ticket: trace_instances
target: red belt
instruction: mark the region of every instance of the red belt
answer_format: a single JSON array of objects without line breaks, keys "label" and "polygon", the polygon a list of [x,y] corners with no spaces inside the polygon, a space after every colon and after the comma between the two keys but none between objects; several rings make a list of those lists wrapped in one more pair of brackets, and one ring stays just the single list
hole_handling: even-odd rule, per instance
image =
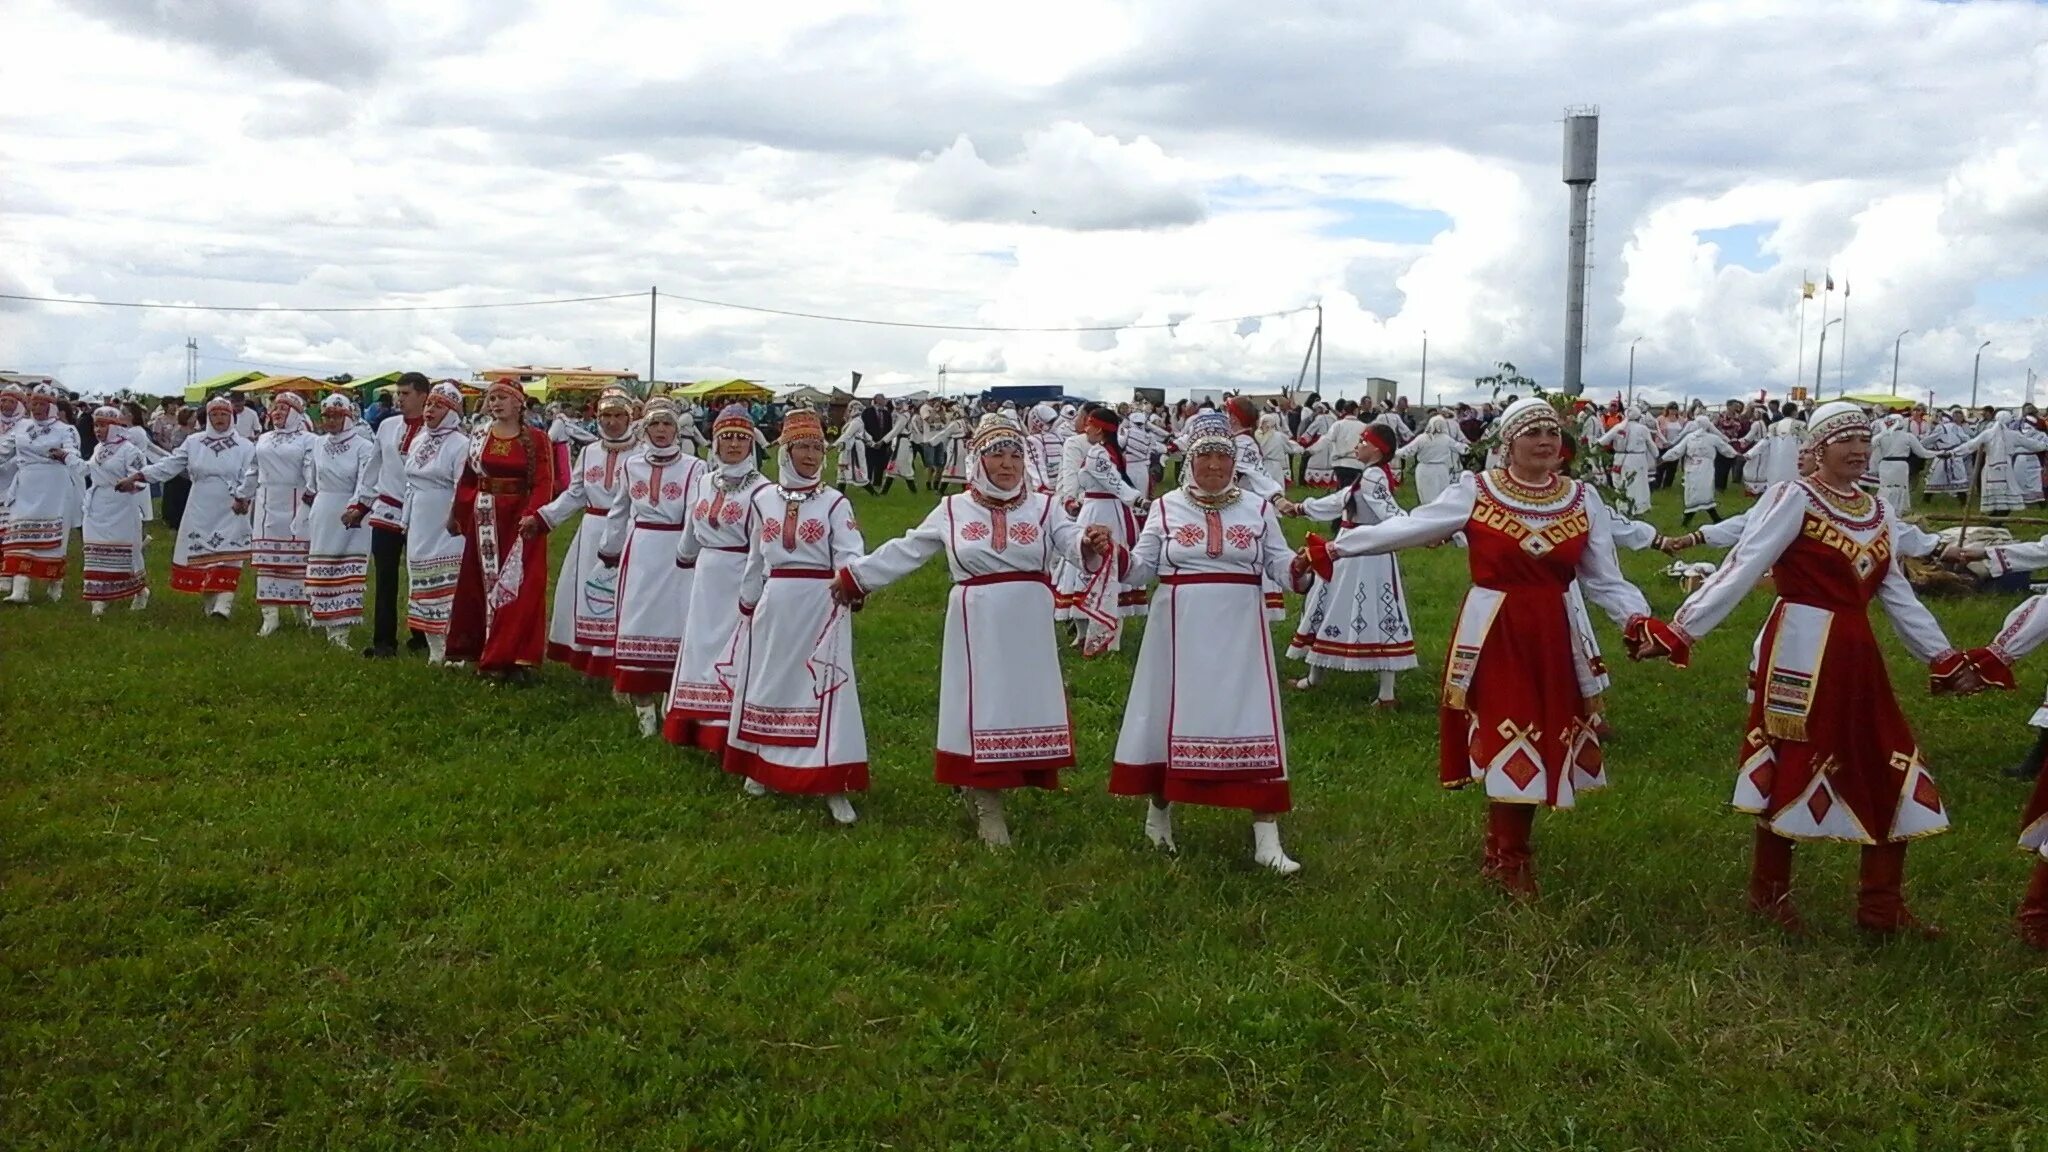
[{"label": "red belt", "polygon": [[1050,587],[1052,582],[1043,572],[1009,572],[974,576],[960,582],[962,587],[975,587],[1013,583],[1035,583]]},{"label": "red belt", "polygon": [[740,554],[745,555],[750,549],[746,546],[704,546],[703,550]]},{"label": "red belt", "polygon": [[518,478],[502,478],[484,477],[477,480],[477,488],[481,492],[497,496],[512,496],[525,495],[528,489],[526,481]]},{"label": "red belt", "polygon": [[834,574],[833,570],[805,567],[772,568],[767,575],[771,578],[828,579],[833,578]]},{"label": "red belt", "polygon": [[1219,585],[1240,585],[1261,586],[1263,582],[1262,577],[1255,575],[1225,574],[1218,573],[1197,573],[1160,576],[1158,583],[1171,586],[1212,584]]},{"label": "red belt", "polygon": [[664,523],[636,521],[634,526],[636,530],[666,532],[681,531],[685,525],[677,523]]}]

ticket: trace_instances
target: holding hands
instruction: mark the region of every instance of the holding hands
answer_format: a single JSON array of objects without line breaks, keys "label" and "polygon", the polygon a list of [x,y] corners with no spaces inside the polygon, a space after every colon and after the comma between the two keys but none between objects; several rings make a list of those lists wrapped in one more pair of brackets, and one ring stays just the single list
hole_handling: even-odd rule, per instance
[{"label": "holding hands", "polygon": [[520,520],[519,531],[521,536],[526,539],[534,539],[542,535],[546,527],[537,515],[527,515]]}]

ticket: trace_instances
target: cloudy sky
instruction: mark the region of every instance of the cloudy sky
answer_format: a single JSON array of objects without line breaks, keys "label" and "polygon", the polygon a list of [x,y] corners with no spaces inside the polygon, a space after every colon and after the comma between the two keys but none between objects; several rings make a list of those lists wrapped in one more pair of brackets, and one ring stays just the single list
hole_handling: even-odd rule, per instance
[{"label": "cloudy sky", "polygon": [[[1597,103],[1602,116],[1586,370],[1589,393],[1613,394],[1637,336],[1637,387],[1655,396],[1781,393],[1799,370],[1801,272],[1851,286],[1848,322],[1830,332],[1826,385],[1845,346],[1847,385],[1888,388],[1899,331],[1901,390],[1966,400],[1980,342],[1986,399],[2018,399],[2029,366],[2048,372],[2048,4],[1914,0],[1648,2],[1101,0],[696,3],[623,0],[0,0],[8,63],[0,119],[0,292],[103,300],[287,306],[459,305],[644,291],[873,320],[1011,328],[1130,327],[1098,332],[970,332],[848,324],[663,300],[657,354],[661,378],[837,383],[855,368],[882,386],[1027,382],[1113,396],[1133,385],[1274,387],[1294,380],[1320,303],[1326,320],[1325,391],[1356,395],[1366,375],[1392,376],[1415,394],[1425,331],[1432,398],[1508,359],[1543,383],[1560,374],[1566,190],[1559,180],[1564,106]],[[324,374],[414,368],[447,375],[512,362],[646,369],[648,305],[641,299],[493,310],[338,313],[135,310],[0,302],[0,367],[52,371],[85,391],[182,385],[187,336],[199,341],[202,377],[247,365]],[[1807,312],[1804,378],[1811,379],[1820,301]]]}]

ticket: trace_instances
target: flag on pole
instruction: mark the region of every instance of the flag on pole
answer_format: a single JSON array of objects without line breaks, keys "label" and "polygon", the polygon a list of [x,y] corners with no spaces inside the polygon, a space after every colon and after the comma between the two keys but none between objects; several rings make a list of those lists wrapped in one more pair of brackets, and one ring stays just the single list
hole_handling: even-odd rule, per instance
[{"label": "flag on pole", "polygon": [[1802,299],[1809,300],[1813,298],[1817,287],[1816,284],[1810,281],[1802,281]]},{"label": "flag on pole", "polygon": [[1845,280],[1843,283],[1843,290],[1846,301],[1850,294],[1850,286],[1849,282]]},{"label": "flag on pole", "polygon": [[1834,290],[1835,286],[1830,272],[1825,275],[1825,292],[1831,292]]}]

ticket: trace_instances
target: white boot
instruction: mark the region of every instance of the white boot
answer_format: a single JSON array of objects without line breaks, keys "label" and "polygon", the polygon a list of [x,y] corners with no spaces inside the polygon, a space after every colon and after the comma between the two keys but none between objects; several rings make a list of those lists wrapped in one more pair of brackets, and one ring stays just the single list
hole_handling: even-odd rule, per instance
[{"label": "white boot", "polygon": [[426,638],[428,647],[428,665],[442,665],[446,663],[446,647],[447,639],[445,635],[437,634],[428,634]]},{"label": "white boot", "polygon": [[309,629],[315,627],[315,620],[309,607],[305,606],[301,606],[296,609],[300,622]]},{"label": "white boot", "polygon": [[63,591],[63,585],[61,580],[47,581],[47,599],[54,604],[61,599]]},{"label": "white boot", "polygon": [[968,788],[963,791],[963,798],[970,813],[976,818],[978,834],[981,840],[991,848],[1008,848],[1011,843],[1002,797],[998,792],[988,789]]},{"label": "white boot", "polygon": [[661,713],[659,707],[653,704],[634,705],[642,738],[651,738],[659,733],[661,725]]},{"label": "white boot", "polygon": [[212,610],[214,615],[221,619],[225,620],[231,617],[235,593],[229,592],[219,593]]},{"label": "white boot", "polygon": [[855,823],[858,817],[846,793],[836,793],[827,797],[827,806],[833,820],[843,826],[849,826]]},{"label": "white boot", "polygon": [[1148,801],[1145,823],[1145,833],[1149,841],[1156,847],[1169,852],[1177,851],[1173,836],[1171,803],[1163,804]]},{"label": "white boot", "polygon": [[345,650],[351,650],[350,627],[346,625],[329,625],[326,630],[329,642],[336,646]]},{"label": "white boot", "polygon": [[751,777],[745,777],[743,784],[743,792],[749,796],[758,797],[767,795],[768,789],[763,783]]},{"label": "white boot", "polygon": [[150,599],[150,590],[145,586],[131,602],[131,611],[140,612],[146,608]]},{"label": "white boot", "polygon": [[30,582],[29,577],[22,575],[15,575],[12,579],[11,593],[5,602],[19,604],[27,604],[30,599]]},{"label": "white boot", "polygon": [[267,637],[277,632],[280,626],[280,610],[274,606],[263,606],[261,609],[262,623],[258,633],[259,637]]},{"label": "white boot", "polygon": [[104,616],[107,605],[105,601],[96,601],[92,603],[91,614],[95,619]]},{"label": "white boot", "polygon": [[1255,862],[1282,875],[1290,875],[1299,871],[1302,866],[1286,855],[1281,846],[1277,822],[1270,819],[1254,820],[1253,826],[1255,845]]}]

